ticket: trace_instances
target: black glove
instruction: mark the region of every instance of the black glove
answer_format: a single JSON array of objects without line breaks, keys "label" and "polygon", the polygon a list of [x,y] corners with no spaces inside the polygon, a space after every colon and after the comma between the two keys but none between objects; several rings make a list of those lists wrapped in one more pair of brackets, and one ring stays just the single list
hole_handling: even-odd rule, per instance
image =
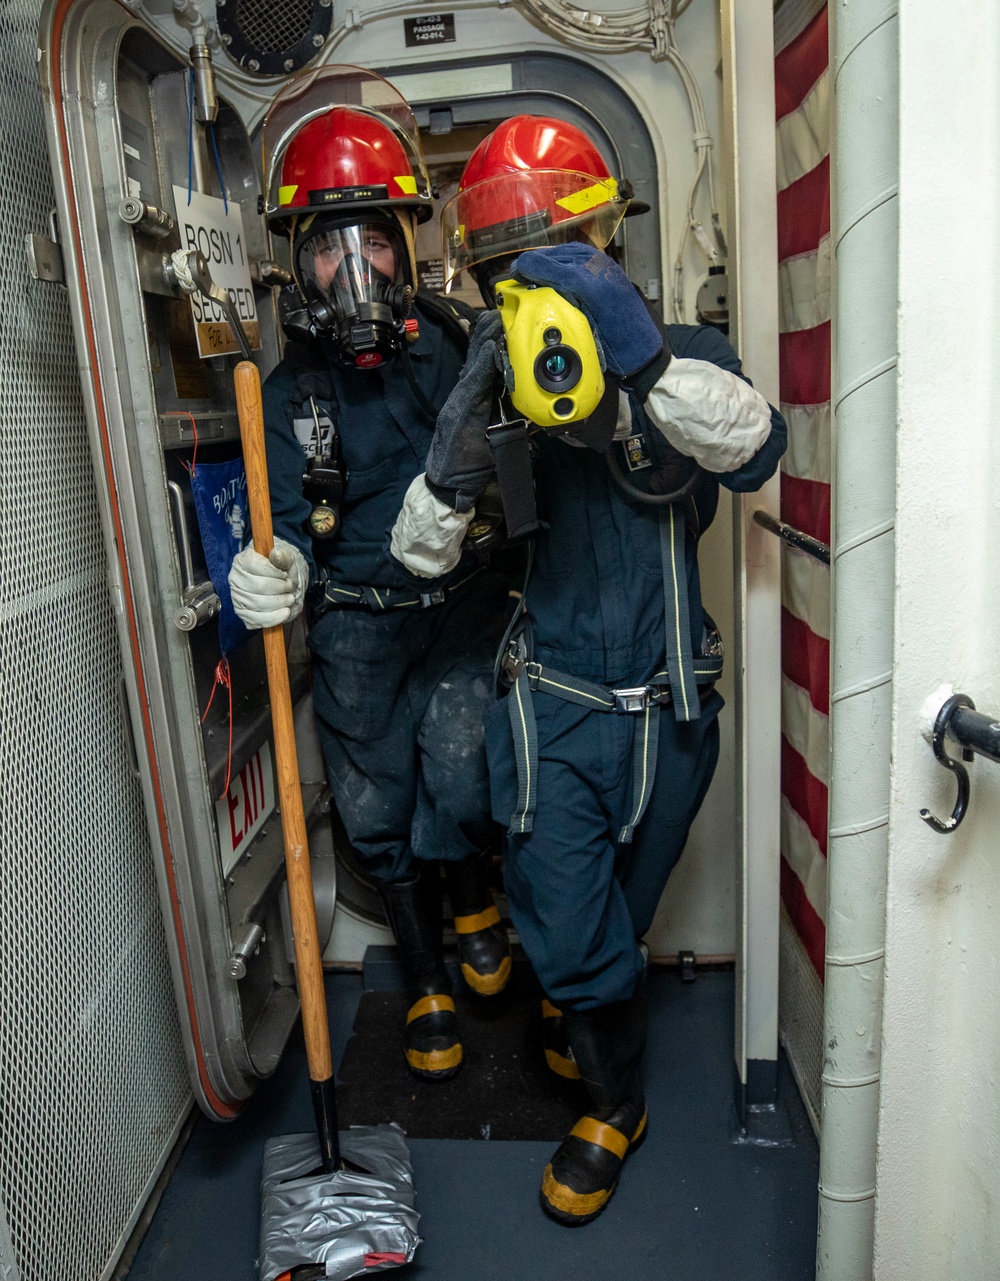
[{"label": "black glove", "polygon": [[498,311],[488,310],[480,316],[473,332],[466,361],[458,381],[438,414],[435,431],[425,467],[428,488],[439,499],[459,513],[469,511],[493,474],[494,463],[485,432],[495,419],[494,402],[503,385],[503,362],[498,343],[503,326]]}]

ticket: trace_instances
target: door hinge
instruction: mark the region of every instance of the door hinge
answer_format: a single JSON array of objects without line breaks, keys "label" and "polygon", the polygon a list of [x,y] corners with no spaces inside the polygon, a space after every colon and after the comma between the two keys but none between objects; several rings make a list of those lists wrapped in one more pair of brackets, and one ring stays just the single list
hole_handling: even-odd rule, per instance
[{"label": "door hinge", "polygon": [[62,252],[59,244],[55,210],[52,209],[49,220],[50,233],[48,237],[32,233],[25,234],[25,249],[29,272],[33,279],[65,284],[65,272]]}]

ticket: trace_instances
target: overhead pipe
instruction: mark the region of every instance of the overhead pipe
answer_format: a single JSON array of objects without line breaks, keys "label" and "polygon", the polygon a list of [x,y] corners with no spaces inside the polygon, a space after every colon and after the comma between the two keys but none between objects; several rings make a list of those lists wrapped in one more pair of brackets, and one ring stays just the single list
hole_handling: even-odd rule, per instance
[{"label": "overhead pipe", "polygon": [[880,0],[858,0],[850,5],[830,3],[833,106],[831,231],[835,257],[832,394],[835,428],[830,800],[817,1281],[871,1281],[872,1265],[889,809],[894,579],[898,199],[898,22],[896,5]]}]

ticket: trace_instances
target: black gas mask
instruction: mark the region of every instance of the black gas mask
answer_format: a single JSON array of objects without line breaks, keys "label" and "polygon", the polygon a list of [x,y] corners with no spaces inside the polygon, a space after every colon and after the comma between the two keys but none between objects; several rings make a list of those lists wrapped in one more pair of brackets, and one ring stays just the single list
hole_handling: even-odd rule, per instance
[{"label": "black gas mask", "polygon": [[372,370],[394,357],[405,341],[405,319],[412,305],[413,289],[406,281],[408,256],[402,233],[390,216],[345,225],[336,220],[319,217],[307,229],[294,249],[295,271],[304,306],[295,326],[331,338],[341,362],[350,367]]}]

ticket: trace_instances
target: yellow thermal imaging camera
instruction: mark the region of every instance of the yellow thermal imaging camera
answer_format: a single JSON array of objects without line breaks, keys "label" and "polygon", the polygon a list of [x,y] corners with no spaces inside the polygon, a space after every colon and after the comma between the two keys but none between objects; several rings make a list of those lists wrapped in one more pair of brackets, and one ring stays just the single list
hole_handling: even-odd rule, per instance
[{"label": "yellow thermal imaging camera", "polygon": [[509,279],[493,286],[503,326],[508,357],[515,381],[509,396],[515,408],[528,420],[543,428],[561,428],[583,419],[596,410],[606,387],[593,334],[584,314],[550,287],[521,284]]}]

